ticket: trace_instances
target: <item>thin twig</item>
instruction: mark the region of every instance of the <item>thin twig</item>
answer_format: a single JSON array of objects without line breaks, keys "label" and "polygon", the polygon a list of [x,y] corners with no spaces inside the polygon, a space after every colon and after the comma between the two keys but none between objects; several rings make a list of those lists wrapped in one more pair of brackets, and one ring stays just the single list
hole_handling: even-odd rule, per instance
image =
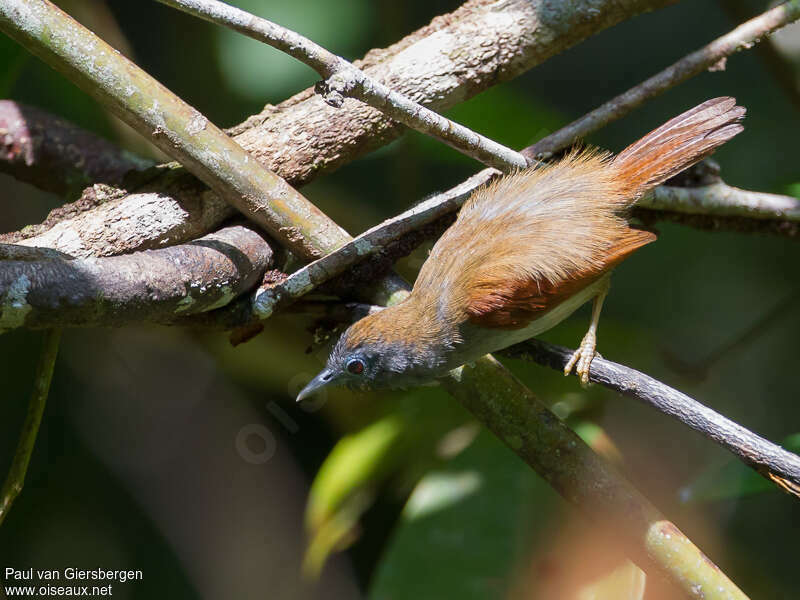
[{"label": "thin twig", "polygon": [[14,501],[23,488],[25,478],[48,396],[61,336],[61,329],[50,329],[45,336],[44,345],[38,364],[34,383],[34,387],[25,420],[12,464],[0,494],[0,526],[3,523]]},{"label": "thin twig", "polygon": [[[265,319],[282,307],[286,306],[370,255],[376,253],[408,233],[459,209],[472,192],[500,173],[487,168],[452,189],[428,199],[413,208],[370,229],[339,249],[301,268],[279,283],[260,287],[254,295],[253,312],[257,318]],[[649,209],[648,221],[656,221],[665,212],[716,217],[744,217],[756,222],[767,221],[771,232],[773,221],[789,224],[800,224],[800,200],[786,196],[742,190],[720,182],[698,187],[681,187],[659,186],[639,202],[636,206]]]},{"label": "thin twig", "polygon": [[[643,373],[597,356],[591,363],[589,380],[617,391],[623,395],[635,398],[672,417],[728,450],[749,466],[788,492],[800,497],[800,457],[763,438],[684,394]],[[535,362],[562,372],[573,351],[567,348],[532,339],[499,352],[503,356]]]},{"label": "thin twig", "polygon": [[373,79],[349,62],[299,34],[272,22],[216,0],[157,0],[161,3],[222,26],[228,27],[290,55],[315,70],[324,79],[316,88],[330,106],[341,107],[346,96],[356,98],[413,129],[436,138],[457,150],[489,166],[505,171],[527,168],[528,162],[523,155],[444,117]]},{"label": "thin twig", "polygon": [[[796,109],[800,111],[800,83],[791,56],[785,56],[776,43],[774,38],[769,38],[756,46],[756,55],[760,58],[766,69],[772,76],[776,82]],[[720,3],[723,9],[730,17],[733,22],[743,21],[749,17],[752,13],[748,2],[741,0],[722,0]]]},{"label": "thin twig", "polygon": [[522,152],[528,159],[543,160],[611,122],[621,118],[646,101],[706,70],[721,64],[727,57],[739,51],[750,48],[769,34],[800,18],[800,0],[789,0],[744,23],[725,35],[683,58],[667,68],[536,143]]}]

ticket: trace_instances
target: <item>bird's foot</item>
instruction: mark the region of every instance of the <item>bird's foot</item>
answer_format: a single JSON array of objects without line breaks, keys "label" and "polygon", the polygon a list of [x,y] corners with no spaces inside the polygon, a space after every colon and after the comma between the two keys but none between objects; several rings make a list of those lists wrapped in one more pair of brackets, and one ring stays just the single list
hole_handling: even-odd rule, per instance
[{"label": "bird's foot", "polygon": [[579,347],[572,355],[570,359],[564,368],[564,374],[568,377],[574,368],[582,386],[586,387],[589,383],[589,372],[592,361],[597,354],[595,349],[596,347],[596,334],[591,329],[584,337]]}]

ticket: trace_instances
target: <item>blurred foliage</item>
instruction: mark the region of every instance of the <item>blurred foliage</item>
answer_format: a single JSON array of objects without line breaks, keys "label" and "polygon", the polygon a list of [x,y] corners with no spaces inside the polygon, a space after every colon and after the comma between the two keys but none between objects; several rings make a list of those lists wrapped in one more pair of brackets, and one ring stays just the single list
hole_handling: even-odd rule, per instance
[{"label": "blurred foliage", "polygon": [[[326,348],[312,348],[307,322],[289,314],[271,320],[261,337],[232,349],[225,335],[145,327],[100,332],[68,331],[26,487],[0,533],[0,566],[142,568],[146,580],[114,591],[121,598],[317,598],[392,597],[554,598],[559,585],[570,583],[576,599],[640,597],[640,576],[571,512],[550,488],[437,388],[375,394],[337,390],[309,405],[296,406],[291,398],[324,361]],[[667,354],[691,365],[712,354],[800,287],[797,242],[788,239],[705,232],[664,224],[658,240],[618,268],[599,331],[600,352],[663,380],[772,440],[786,439],[800,424],[796,371],[800,315],[795,309],[723,355],[700,380],[672,370]],[[796,548],[789,524],[800,521],[800,504],[783,493],[752,493],[765,483],[708,441],[648,408],[599,388],[579,389],[574,381],[542,367],[509,361],[509,367],[598,449],[611,459],[753,597],[797,598]],[[453,108],[448,115],[512,147],[523,147],[673,62],[732,27],[718,0],[681,3],[608,30],[524,75]],[[219,125],[230,125],[310,85],[317,78],[306,66],[243,37],[152,2],[70,0],[59,3]],[[745,132],[716,155],[727,181],[737,186],[800,196],[798,113],[752,51],[730,58],[726,71],[702,74],[585,140],[616,151],[688,106],[717,95],[734,95],[748,110]],[[479,165],[419,134],[414,133],[306,188],[302,192],[354,234],[473,173]],[[233,3],[298,30],[350,59],[389,44],[459,4],[458,0],[237,1]],[[142,154],[151,151],[69,82],[0,37],[0,93],[52,111]],[[11,457],[28,398],[39,340],[36,332],[14,332],[0,337],[4,381],[0,414],[0,457]],[[5,232],[39,220],[62,200],[2,177],[0,226]],[[589,322],[586,308],[545,336],[556,343],[576,345]],[[246,462],[238,434],[249,425],[264,435],[247,441],[250,454],[275,450],[265,462]],[[399,263],[399,271],[412,280],[427,254],[424,247]],[[304,557],[309,572],[322,567],[316,586],[301,575]],[[682,489],[714,502],[681,502]],[[781,46],[796,67],[800,58],[790,43]],[[746,0],[753,14],[766,6],[762,0]],[[645,599],[657,597],[653,582],[648,581]],[[347,545],[346,561],[329,554]]]},{"label": "blurred foliage", "polygon": [[[779,492],[779,488],[772,482],[738,461],[729,461],[721,466],[709,467],[688,485],[681,489],[679,493],[682,502],[709,502],[734,499],[754,494]],[[781,443],[782,447],[794,453],[800,453],[800,432],[784,439]]]}]

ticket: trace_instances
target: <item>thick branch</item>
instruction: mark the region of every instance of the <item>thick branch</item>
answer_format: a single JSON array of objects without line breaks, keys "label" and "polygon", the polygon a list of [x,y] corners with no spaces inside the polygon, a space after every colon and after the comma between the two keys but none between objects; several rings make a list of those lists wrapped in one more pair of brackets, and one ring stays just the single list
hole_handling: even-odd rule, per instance
[{"label": "thick branch", "polygon": [[94,183],[121,184],[126,173],[133,170],[142,170],[150,167],[153,163],[120,149],[112,143],[44,111],[9,100],[0,100],[0,171],[44,190],[52,192],[64,197],[78,197],[84,188]]},{"label": "thick branch", "polygon": [[228,27],[283,51],[314,69],[325,80],[316,86],[328,104],[336,108],[342,107],[345,97],[356,98],[379,110],[385,115],[413,129],[436,138],[468,156],[503,171],[526,168],[529,162],[521,154],[446,118],[380,83],[347,61],[295,32],[217,0],[157,0],[160,2],[222,26]]},{"label": "thick branch", "polygon": [[748,49],[771,33],[800,18],[800,0],[790,0],[744,23],[730,32],[687,56],[660,72],[568,125],[544,138],[523,152],[527,157],[538,160],[545,159],[611,122],[621,118],[646,101],[702,72],[718,65],[729,56],[744,49]]},{"label": "thick branch", "polygon": [[[590,370],[590,381],[607,387],[627,396],[635,398],[674,418],[730,451],[746,464],[794,495],[800,496],[800,457],[761,437],[691,398],[651,377],[628,367],[604,359],[598,356],[592,362]],[[535,362],[562,372],[573,352],[569,349],[533,339],[511,347],[500,352],[504,356]]]},{"label": "thick branch", "polygon": [[117,255],[142,249],[157,248],[192,240],[218,228],[224,220],[237,214],[233,208],[195,178],[186,176],[184,169],[168,169],[157,181],[127,195],[125,191],[102,185],[95,185],[85,190],[80,200],[53,211],[43,224],[27,227],[21,231],[0,235],[0,243],[17,244],[22,246],[50,248],[76,258]]},{"label": "thick branch", "polygon": [[54,326],[116,326],[132,322],[151,321],[169,323],[183,316],[220,308],[255,286],[272,260],[272,249],[260,234],[246,226],[232,226],[189,243],[158,250],[149,250],[121,256],[70,260],[60,258],[4,261],[0,270],[0,332],[18,327],[47,328]]},{"label": "thick branch", "polygon": [[0,524],[1,526],[15,499],[22,491],[27,470],[34,447],[49,391],[58,351],[61,334],[61,329],[53,329],[46,333],[43,347],[37,367],[33,390],[26,417],[11,467],[0,493]]},{"label": "thick branch", "polygon": [[[0,29],[111,109],[116,115],[177,160],[230,203],[302,258],[314,259],[336,248],[347,239],[346,233],[279,177],[256,161],[240,146],[200,114],[131,62],[47,0],[8,0],[0,4]],[[312,234],[317,236],[309,243]]]}]

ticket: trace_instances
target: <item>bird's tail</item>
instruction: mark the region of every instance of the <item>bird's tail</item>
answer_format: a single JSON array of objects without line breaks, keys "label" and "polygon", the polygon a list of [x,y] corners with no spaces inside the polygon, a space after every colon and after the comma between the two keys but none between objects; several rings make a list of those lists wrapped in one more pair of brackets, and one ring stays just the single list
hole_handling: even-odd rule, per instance
[{"label": "bird's tail", "polygon": [[628,147],[613,158],[612,165],[617,171],[617,179],[623,186],[622,192],[632,203],[649,189],[663,182],[711,154],[716,149],[743,130],[742,125],[738,123],[745,115],[746,109],[737,105],[733,97],[720,97],[705,102],[672,119]]}]

